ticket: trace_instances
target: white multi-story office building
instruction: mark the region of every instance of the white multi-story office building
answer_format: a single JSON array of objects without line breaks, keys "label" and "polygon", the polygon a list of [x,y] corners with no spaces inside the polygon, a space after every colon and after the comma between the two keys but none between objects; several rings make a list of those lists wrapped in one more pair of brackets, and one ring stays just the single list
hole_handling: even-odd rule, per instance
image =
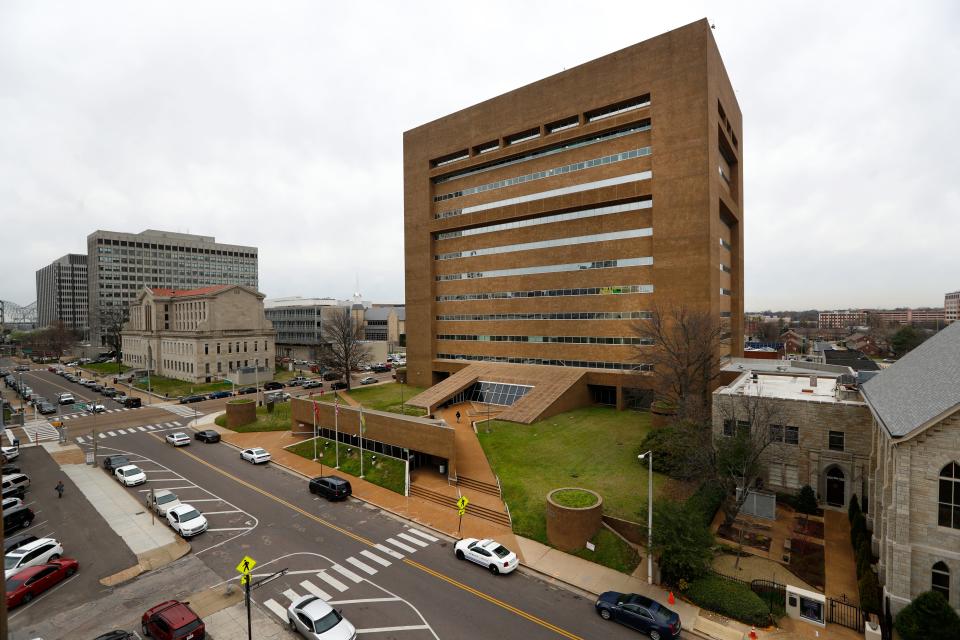
[{"label": "white multi-story office building", "polygon": [[944,320],[945,324],[949,324],[958,320],[960,320],[960,290],[945,294],[944,307]]},{"label": "white multi-story office building", "polygon": [[48,326],[59,321],[67,327],[85,336],[88,330],[88,262],[86,254],[67,254],[36,271],[37,317],[39,326]]}]

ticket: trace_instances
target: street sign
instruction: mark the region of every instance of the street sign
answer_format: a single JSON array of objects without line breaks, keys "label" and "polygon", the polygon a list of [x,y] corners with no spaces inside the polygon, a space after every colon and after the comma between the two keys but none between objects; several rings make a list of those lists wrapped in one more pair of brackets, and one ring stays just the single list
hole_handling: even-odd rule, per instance
[{"label": "street sign", "polygon": [[469,501],[466,496],[461,496],[457,502],[458,511],[458,515],[461,516],[465,514]]},{"label": "street sign", "polygon": [[257,562],[249,556],[245,556],[236,567],[236,571],[243,574],[247,574],[256,566]]}]

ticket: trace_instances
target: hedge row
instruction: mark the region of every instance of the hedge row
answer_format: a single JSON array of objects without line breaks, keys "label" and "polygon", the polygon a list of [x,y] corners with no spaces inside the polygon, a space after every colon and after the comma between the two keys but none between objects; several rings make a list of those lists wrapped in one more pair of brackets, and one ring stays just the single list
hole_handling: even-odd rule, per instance
[{"label": "hedge row", "polygon": [[770,619],[769,608],[762,598],[746,586],[717,576],[709,576],[693,581],[683,594],[698,606],[754,626],[766,626]]},{"label": "hedge row", "polygon": [[696,511],[701,515],[703,524],[709,528],[717,512],[723,503],[724,495],[723,489],[715,484],[709,483],[703,483],[690,497],[686,503],[686,508]]}]

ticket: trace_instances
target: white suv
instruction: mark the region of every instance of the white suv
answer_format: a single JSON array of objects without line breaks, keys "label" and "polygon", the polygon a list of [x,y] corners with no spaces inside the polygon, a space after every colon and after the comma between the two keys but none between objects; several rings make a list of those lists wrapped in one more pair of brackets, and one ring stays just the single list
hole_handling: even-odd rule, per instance
[{"label": "white suv", "polygon": [[41,538],[5,554],[5,580],[24,568],[47,563],[60,558],[63,552],[62,546],[57,540],[50,538]]}]

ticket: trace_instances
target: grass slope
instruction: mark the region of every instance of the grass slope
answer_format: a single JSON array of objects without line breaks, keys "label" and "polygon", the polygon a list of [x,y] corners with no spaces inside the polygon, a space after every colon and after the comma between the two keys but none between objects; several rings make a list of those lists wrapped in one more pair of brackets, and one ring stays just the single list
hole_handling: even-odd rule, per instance
[{"label": "grass slope", "polygon": [[[364,451],[364,480],[403,495],[405,487],[405,464],[397,459]],[[339,449],[340,468],[334,472],[332,468],[323,470],[326,474],[332,472],[359,477],[360,473],[360,449],[341,443]],[[318,460],[331,467],[335,462],[335,441],[323,438],[317,438]],[[309,439],[287,448],[291,452],[313,461],[314,449],[313,439]]]}]

